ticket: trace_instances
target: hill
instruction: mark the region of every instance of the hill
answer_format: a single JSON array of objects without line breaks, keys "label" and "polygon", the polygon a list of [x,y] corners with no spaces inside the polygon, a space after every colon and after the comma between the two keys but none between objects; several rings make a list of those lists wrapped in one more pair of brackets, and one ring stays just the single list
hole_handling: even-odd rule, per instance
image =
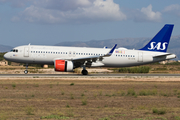
[{"label": "hill", "polygon": [[13,47],[4,45],[0,45],[0,52],[6,52],[10,51]]}]

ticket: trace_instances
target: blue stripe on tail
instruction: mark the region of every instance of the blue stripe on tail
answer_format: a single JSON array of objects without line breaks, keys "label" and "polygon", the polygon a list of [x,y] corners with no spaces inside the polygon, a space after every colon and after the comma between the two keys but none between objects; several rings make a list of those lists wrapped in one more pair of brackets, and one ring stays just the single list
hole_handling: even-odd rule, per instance
[{"label": "blue stripe on tail", "polygon": [[168,24],[166,24],[155,36],[146,46],[138,50],[154,51],[161,52],[166,52],[168,47],[171,35],[174,25]]}]

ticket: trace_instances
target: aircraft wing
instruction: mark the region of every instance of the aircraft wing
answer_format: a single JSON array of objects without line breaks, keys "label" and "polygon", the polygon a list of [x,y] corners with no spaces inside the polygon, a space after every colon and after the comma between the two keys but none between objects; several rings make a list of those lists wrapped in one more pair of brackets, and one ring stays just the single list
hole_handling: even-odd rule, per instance
[{"label": "aircraft wing", "polygon": [[86,57],[79,58],[71,59],[73,61],[85,61],[96,60],[100,58],[102,59],[103,57],[107,57],[111,56],[115,49],[117,45],[116,43],[107,54],[101,56],[99,55]]},{"label": "aircraft wing", "polygon": [[87,61],[95,59],[97,59],[101,56],[92,56],[88,57],[85,57],[72,59],[72,61]]}]

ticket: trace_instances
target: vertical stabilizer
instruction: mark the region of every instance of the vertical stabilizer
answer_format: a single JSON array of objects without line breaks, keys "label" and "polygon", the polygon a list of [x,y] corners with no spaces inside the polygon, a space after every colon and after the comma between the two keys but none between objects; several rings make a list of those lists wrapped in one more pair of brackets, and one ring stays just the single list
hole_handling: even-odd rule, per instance
[{"label": "vertical stabilizer", "polygon": [[174,25],[170,24],[166,24],[154,37],[147,45],[140,49],[138,50],[153,51],[162,52],[166,52],[168,47],[171,35]]}]

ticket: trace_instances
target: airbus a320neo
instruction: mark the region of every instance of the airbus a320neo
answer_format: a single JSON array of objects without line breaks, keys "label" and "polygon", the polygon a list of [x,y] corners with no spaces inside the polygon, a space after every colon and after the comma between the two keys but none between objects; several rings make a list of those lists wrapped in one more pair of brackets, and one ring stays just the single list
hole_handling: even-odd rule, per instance
[{"label": "airbus a320neo", "polygon": [[171,35],[174,25],[168,24],[166,24],[155,36],[149,43],[142,48],[138,50],[122,48],[116,48],[117,44],[114,45],[111,49],[103,48],[97,48],[75,47],[52,46],[28,45],[20,46],[16,47],[12,50],[4,55],[4,58],[9,61],[21,63],[25,63],[27,65],[26,69],[24,72],[26,75],[28,72],[27,68],[29,64],[43,64],[54,65],[54,67],[55,71],[66,72],[73,72],[74,68],[83,67],[82,74],[87,76],[88,72],[85,67],[125,67],[141,65],[156,62],[162,61],[170,59],[176,58],[175,54],[168,53],[166,52],[168,47]]}]

